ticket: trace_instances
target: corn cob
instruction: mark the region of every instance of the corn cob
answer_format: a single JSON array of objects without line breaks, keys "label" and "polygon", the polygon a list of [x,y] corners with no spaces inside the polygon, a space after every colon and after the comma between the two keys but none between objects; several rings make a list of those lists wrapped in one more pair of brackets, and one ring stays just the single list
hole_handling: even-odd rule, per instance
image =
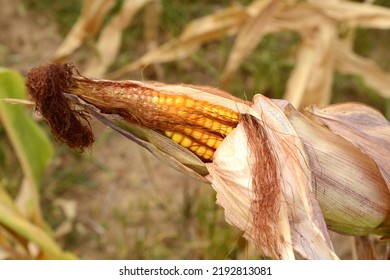
[{"label": "corn cob", "polygon": [[147,88],[138,88],[128,82],[115,82],[105,81],[104,90],[97,90],[96,83],[102,83],[83,79],[78,79],[77,87],[74,92],[82,99],[95,105],[104,113],[115,113],[120,115],[131,123],[137,123],[160,132],[175,142],[186,148],[199,157],[202,161],[207,162],[212,161],[213,154],[227,135],[237,126],[239,119],[239,114],[232,110],[221,106],[215,105],[203,100],[196,100],[184,94],[178,95],[173,95]]},{"label": "corn cob", "polygon": [[212,161],[214,153],[224,139],[237,125],[239,121],[239,113],[233,110],[205,100],[198,100],[195,96],[179,92],[165,91],[151,83],[140,83],[132,81],[120,81],[96,80],[73,76],[75,70],[73,64],[49,64],[31,70],[28,77],[27,86],[31,95],[36,102],[36,107],[42,114],[51,127],[53,133],[59,140],[64,142],[72,148],[82,151],[93,143],[94,138],[89,126],[81,123],[80,119],[88,120],[88,113],[82,108],[71,106],[71,102],[63,93],[75,95],[87,103],[99,109],[101,113],[108,115],[113,114],[121,116],[125,122],[139,125],[159,132],[193,153],[205,162]]}]

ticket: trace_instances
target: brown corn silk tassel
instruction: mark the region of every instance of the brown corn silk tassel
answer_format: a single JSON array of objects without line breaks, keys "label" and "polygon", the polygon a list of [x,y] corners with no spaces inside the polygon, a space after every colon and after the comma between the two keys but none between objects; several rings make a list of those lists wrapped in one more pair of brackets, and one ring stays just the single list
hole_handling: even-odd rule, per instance
[{"label": "brown corn silk tassel", "polygon": [[[59,141],[63,142],[73,149],[81,151],[91,146],[94,141],[94,137],[88,122],[88,115],[85,111],[73,107],[68,99],[62,93],[71,92],[74,87],[76,82],[72,76],[75,68],[70,64],[49,64],[33,69],[29,72],[26,85],[29,92],[36,104],[36,110],[40,112],[45,120],[49,125],[53,134]],[[83,120],[85,124],[80,121]]]},{"label": "brown corn silk tassel", "polygon": [[[249,155],[253,164],[251,167],[252,188],[254,197],[251,204],[250,211],[253,217],[253,227],[248,229],[254,237],[256,245],[262,244],[262,247],[267,247],[269,256],[278,259],[282,258],[278,247],[281,234],[278,230],[277,223],[279,218],[280,202],[279,198],[281,190],[277,172],[277,165],[274,151],[263,126],[256,118],[248,114],[242,115],[242,123],[248,140],[248,144],[252,147],[249,149],[255,153]],[[257,250],[262,251],[261,246]]]},{"label": "brown corn silk tassel", "polygon": [[73,148],[81,151],[92,144],[93,136],[88,123],[83,124],[87,119],[87,114],[84,110],[72,105],[64,93],[74,95],[97,108],[102,114],[113,114],[121,116],[125,121],[158,131],[192,152],[205,162],[210,162],[215,151],[219,146],[224,138],[235,128],[239,120],[239,114],[233,110],[201,100],[190,97],[183,93],[176,93],[160,91],[139,82],[125,81],[94,80],[79,76],[74,76],[75,69],[72,64],[49,64],[31,70],[28,75],[27,88],[37,105],[36,108],[43,116],[50,126],[54,135],[61,141]]}]

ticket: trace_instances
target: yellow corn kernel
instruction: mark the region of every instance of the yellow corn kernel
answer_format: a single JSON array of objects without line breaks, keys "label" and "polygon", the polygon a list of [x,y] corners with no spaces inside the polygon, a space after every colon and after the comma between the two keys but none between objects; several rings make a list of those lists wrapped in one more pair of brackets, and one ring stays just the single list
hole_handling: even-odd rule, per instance
[{"label": "yellow corn kernel", "polygon": [[183,109],[185,110],[181,109],[179,109],[178,108],[177,113],[178,116],[183,118],[188,116],[188,114],[189,114],[187,110]]},{"label": "yellow corn kernel", "polygon": [[173,134],[174,133],[170,131],[166,131],[164,132],[167,137],[171,138]]},{"label": "yellow corn kernel", "polygon": [[190,134],[190,136],[194,138],[195,139],[200,140],[204,137],[208,137],[206,136],[208,135],[199,130],[193,130]]},{"label": "yellow corn kernel", "polygon": [[233,129],[233,127],[228,126],[226,132],[227,130],[227,135],[230,134]]},{"label": "yellow corn kernel", "polygon": [[220,134],[226,135],[227,126],[223,124],[220,124],[220,127],[218,131]]},{"label": "yellow corn kernel", "polygon": [[210,149],[207,149],[205,153],[204,153],[202,157],[207,160],[211,159],[213,157],[214,153],[214,151]]},{"label": "yellow corn kernel", "polygon": [[190,147],[192,145],[193,141],[188,137],[184,136],[180,143],[180,145],[186,148]]},{"label": "yellow corn kernel", "polygon": [[181,143],[182,139],[183,141],[184,136],[183,134],[175,132],[171,137],[172,141],[176,142],[177,143]]},{"label": "yellow corn kernel", "polygon": [[218,112],[220,116],[225,116],[227,113],[227,111],[222,109],[218,109]]},{"label": "yellow corn kernel", "polygon": [[188,98],[186,98],[185,103],[186,107],[193,107],[195,103],[196,102],[192,99]]},{"label": "yellow corn kernel", "polygon": [[186,127],[185,129],[184,127],[184,132],[186,135],[190,135],[191,134],[193,130],[190,128]]},{"label": "yellow corn kernel", "polygon": [[159,104],[159,97],[157,96],[153,96],[152,101],[152,103],[157,104]]},{"label": "yellow corn kernel", "polygon": [[206,147],[202,146],[199,146],[197,150],[194,152],[199,156],[203,156],[206,152],[207,148],[206,150]]},{"label": "yellow corn kernel", "polygon": [[184,98],[183,97],[179,97],[174,100],[176,106],[180,106],[184,104],[185,102]]},{"label": "yellow corn kernel", "polygon": [[194,121],[196,125],[200,126],[201,127],[205,127],[205,123],[208,119],[203,116],[192,114],[194,115],[190,115],[189,119]]},{"label": "yellow corn kernel", "polygon": [[166,102],[166,97],[164,95],[160,95],[158,99],[158,104],[160,105],[164,105]]},{"label": "yellow corn kernel", "polygon": [[230,119],[231,117],[232,119],[232,114],[230,110],[226,110],[225,113],[226,117]]},{"label": "yellow corn kernel", "polygon": [[173,97],[169,96],[167,97],[165,103],[166,101],[166,105],[173,105],[174,99]]},{"label": "yellow corn kernel", "polygon": [[216,149],[219,147],[222,141],[223,140],[217,139],[215,144],[214,147]]},{"label": "yellow corn kernel", "polygon": [[193,145],[189,147],[190,150],[194,152],[199,148],[199,144],[195,143],[193,143]]},{"label": "yellow corn kernel", "polygon": [[206,145],[212,148],[214,148],[215,144],[216,144],[216,140],[218,140],[214,137],[211,137],[207,140]]},{"label": "yellow corn kernel", "polygon": [[204,118],[204,127],[210,129],[211,129],[213,125],[213,121],[210,119],[206,118],[205,120]]},{"label": "yellow corn kernel", "polygon": [[218,131],[219,132],[221,128],[221,124],[219,122],[215,121],[212,123],[212,125],[211,130],[216,131]]},{"label": "yellow corn kernel", "polygon": [[219,113],[219,112],[218,108],[212,107],[211,108],[211,115],[214,117],[218,117]]}]

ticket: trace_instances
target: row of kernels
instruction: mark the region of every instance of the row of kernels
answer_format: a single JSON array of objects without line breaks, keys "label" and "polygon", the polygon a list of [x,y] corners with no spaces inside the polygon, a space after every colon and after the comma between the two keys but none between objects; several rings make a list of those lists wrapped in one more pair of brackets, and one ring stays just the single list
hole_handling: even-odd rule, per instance
[{"label": "row of kernels", "polygon": [[[187,148],[193,152],[200,157],[206,160],[210,160],[212,157],[214,153],[213,147],[208,147],[205,145],[200,144],[194,141],[189,137],[181,133],[169,131],[164,131],[165,135],[169,137],[173,141],[185,148]],[[209,141],[213,139],[212,143],[214,147],[218,147],[219,145],[222,141],[222,139],[211,138],[207,141]]]},{"label": "row of kernels", "polygon": [[192,146],[194,147],[192,150],[190,146],[190,148],[196,155],[203,158],[207,160],[211,160],[214,154],[214,150],[207,147],[203,145],[198,145],[196,146]]},{"label": "row of kernels", "polygon": [[152,101],[154,104],[165,105],[173,105],[181,107],[184,105],[190,108],[194,107],[194,109],[200,111],[204,111],[211,114],[212,117],[223,117],[227,119],[227,120],[238,121],[238,114],[231,109],[223,108],[220,106],[215,106],[211,105],[206,102],[202,101],[196,101],[193,99],[186,96],[172,96],[161,94],[152,96]]},{"label": "row of kernels", "polygon": [[165,135],[169,137],[173,141],[177,143],[186,148],[189,148],[192,144],[193,143],[192,139],[188,137],[181,133],[169,131],[164,131]]}]

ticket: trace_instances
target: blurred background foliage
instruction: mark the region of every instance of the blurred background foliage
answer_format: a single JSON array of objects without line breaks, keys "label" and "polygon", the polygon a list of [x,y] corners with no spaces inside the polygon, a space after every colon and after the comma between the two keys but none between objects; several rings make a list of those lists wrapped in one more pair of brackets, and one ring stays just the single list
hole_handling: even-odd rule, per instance
[{"label": "blurred background foliage", "polygon": [[[261,93],[272,98],[300,97],[293,104],[299,107],[313,103],[322,104],[349,101],[360,101],[379,108],[389,120],[390,57],[387,47],[390,43],[390,18],[390,1],[328,1],[326,5],[318,1],[231,1],[109,0],[105,1],[95,0],[50,1],[46,0],[0,0],[0,27],[0,65],[11,70],[1,70],[0,98],[24,97],[22,75],[35,66],[52,61],[73,61],[84,75],[91,77],[144,80],[156,80],[168,83],[188,83],[219,87],[250,101],[255,93]],[[250,259],[258,257],[252,248],[241,238],[241,233],[225,223],[222,210],[215,203],[215,193],[209,186],[198,182],[165,166],[143,150],[97,123],[92,123],[98,139],[92,150],[80,155],[53,141],[47,128],[34,113],[32,107],[0,103],[0,145],[0,258],[58,258],[117,259]],[[336,47],[343,44],[364,60],[359,74],[337,69],[342,63],[335,59]],[[349,237],[333,235],[337,243],[336,250],[343,259],[357,257]],[[323,34],[329,44],[315,44]],[[34,181],[29,172],[33,168],[40,178]],[[6,219],[10,211],[19,218],[15,220]],[[330,33],[321,33],[323,26],[329,26]],[[20,202],[31,201],[32,208],[27,207]],[[307,62],[307,56],[314,52],[314,59]],[[329,74],[333,81],[323,82]],[[294,87],[298,82],[303,83],[303,87]],[[313,100],[313,88],[318,93]],[[300,19],[311,19],[310,24]],[[229,61],[235,65],[229,70]],[[272,15],[279,20],[272,22]]]}]

